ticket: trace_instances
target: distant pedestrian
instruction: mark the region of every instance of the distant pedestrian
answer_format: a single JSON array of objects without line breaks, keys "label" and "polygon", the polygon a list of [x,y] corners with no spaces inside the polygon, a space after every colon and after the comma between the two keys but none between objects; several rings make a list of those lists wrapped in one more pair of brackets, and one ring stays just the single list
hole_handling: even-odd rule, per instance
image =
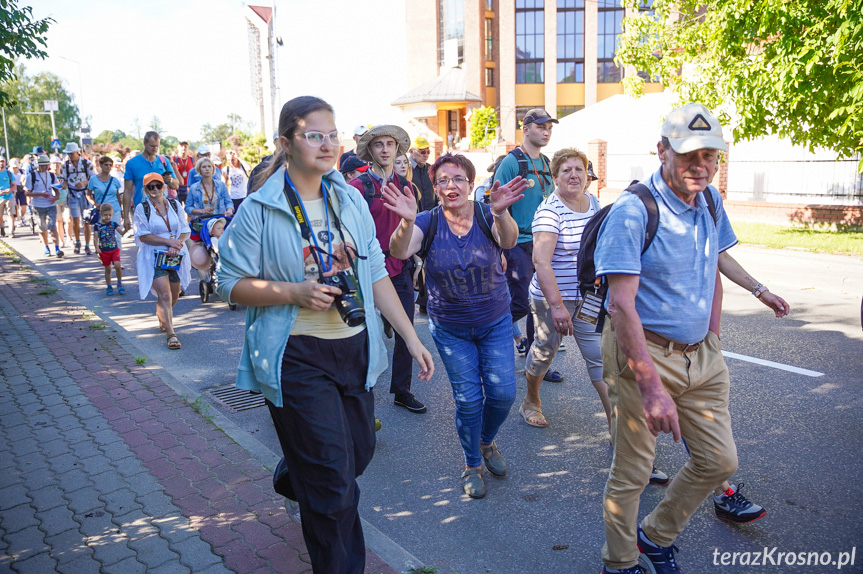
[{"label": "distant pedestrian", "polygon": [[60,197],[56,203],[57,211],[57,230],[61,248],[66,249],[68,246],[68,240],[71,230],[71,220],[68,202],[68,191],[64,174],[63,163],[59,156],[53,156],[50,160],[51,162],[49,170],[57,177],[62,187],[59,189]]},{"label": "distant pedestrian", "polygon": [[48,233],[51,233],[57,257],[63,257],[64,253],[61,250],[56,227],[57,213],[56,203],[60,197],[60,190],[62,186],[58,178],[49,171],[50,158],[43,154],[38,157],[36,171],[31,171],[25,182],[28,197],[39,221],[39,232],[45,251],[45,256],[49,257],[52,255],[48,241]]},{"label": "distant pedestrian", "polygon": [[18,226],[22,227],[26,226],[26,211],[28,204],[28,200],[24,184],[25,171],[21,169],[22,162],[17,158],[12,158],[9,163],[10,170],[13,175],[16,184],[15,207],[18,220]]},{"label": "distant pedestrian", "polygon": [[418,212],[428,211],[439,203],[438,198],[434,190],[434,186],[429,176],[430,145],[427,139],[421,136],[414,138],[409,153],[411,179],[417,189],[417,194]]},{"label": "distant pedestrian", "polygon": [[8,211],[10,222],[11,236],[15,238],[15,199],[17,182],[16,177],[7,167],[6,159],[0,156],[0,237],[6,237],[5,215]]},{"label": "distant pedestrian", "polygon": [[233,203],[234,212],[236,212],[243,200],[247,196],[248,170],[244,162],[235,150],[229,149],[226,153],[227,162],[223,171],[225,184],[228,187],[229,195]]},{"label": "distant pedestrian", "polygon": [[113,219],[113,208],[111,204],[106,202],[101,204],[100,211],[101,221],[92,226],[96,240],[94,242],[97,253],[105,270],[105,279],[107,287],[106,295],[111,296],[114,292],[111,282],[111,266],[113,265],[117,278],[118,291],[120,295],[126,294],[122,281],[122,268],[120,258],[121,251],[117,239],[117,233],[124,234],[126,230]]},{"label": "distant pedestrian", "polygon": [[[90,179],[95,173],[93,166],[87,159],[81,156],[81,150],[76,142],[68,142],[62,153],[69,155],[63,167],[64,189],[68,190],[67,202],[71,221],[71,231],[69,235],[75,239],[74,254],[81,254],[81,237],[82,217],[91,204],[87,197],[87,185]],[[90,246],[91,234],[89,226],[85,224],[83,228],[85,241],[84,251],[88,256],[92,253]]]},{"label": "distant pedestrian", "polygon": [[157,296],[156,313],[161,331],[167,334],[167,347],[172,350],[180,349],[181,345],[173,326],[173,308],[179,297],[180,291],[185,289],[190,281],[190,263],[185,242],[190,232],[185,213],[178,201],[164,197],[165,185],[161,175],[153,172],[143,176],[143,188],[147,192],[144,201],[136,206],[134,214],[136,242],[138,246],[137,264],[140,299],[145,299],[150,291]]},{"label": "distant pedestrian", "polygon": [[177,199],[183,204],[185,204],[189,187],[188,179],[189,173],[194,169],[195,163],[195,159],[189,154],[189,145],[187,141],[181,141],[177,144],[176,153],[172,159],[177,169],[176,174],[180,184],[177,191]]}]

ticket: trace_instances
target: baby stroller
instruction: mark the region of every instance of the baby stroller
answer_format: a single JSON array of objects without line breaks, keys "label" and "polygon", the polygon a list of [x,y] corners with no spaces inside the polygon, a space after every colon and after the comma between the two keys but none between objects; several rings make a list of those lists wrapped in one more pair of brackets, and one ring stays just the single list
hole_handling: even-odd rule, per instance
[{"label": "baby stroller", "polygon": [[[208,303],[211,295],[215,292],[216,280],[216,270],[219,259],[218,253],[214,247],[213,239],[210,234],[210,227],[207,223],[211,220],[223,219],[226,220],[225,227],[230,224],[232,217],[227,217],[222,215],[199,219],[192,224],[193,234],[192,239],[194,239],[194,232],[198,231],[200,240],[206,248],[211,261],[211,264],[207,272],[197,270],[200,278],[199,285],[199,292],[202,303]],[[229,309],[233,311],[237,309],[237,305],[233,303],[228,303]]]}]

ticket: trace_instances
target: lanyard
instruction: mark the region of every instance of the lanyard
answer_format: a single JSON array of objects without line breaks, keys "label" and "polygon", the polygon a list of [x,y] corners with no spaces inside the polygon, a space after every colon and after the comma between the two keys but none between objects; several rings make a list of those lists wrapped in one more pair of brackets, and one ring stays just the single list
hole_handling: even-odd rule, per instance
[{"label": "lanyard", "polygon": [[[318,274],[323,280],[323,272],[328,272],[332,267],[332,260],[337,258],[332,253],[332,241],[329,242],[327,252],[320,248],[310,226],[302,201],[286,169],[285,171],[285,182],[284,192],[294,214],[300,226],[302,236],[309,244],[313,255],[318,264]],[[349,252],[340,221],[332,205],[328,192],[327,185],[322,181],[321,187],[325,206],[327,232],[330,236],[329,211],[333,210],[334,224],[338,231],[345,249],[349,264],[353,270],[355,264]],[[328,260],[326,266],[320,259],[318,252],[328,254]],[[357,254],[360,259],[365,258]]]},{"label": "lanyard", "polygon": [[170,212],[169,214],[170,207],[167,205],[165,205],[166,209],[166,213],[164,217],[156,208],[154,203],[153,208],[157,215],[162,219],[166,226],[171,238],[173,239],[174,235],[172,231],[169,219],[170,219]]},{"label": "lanyard", "polygon": [[213,186],[212,191],[208,193],[204,185],[202,179],[201,184],[203,204],[208,205],[212,205],[215,207],[215,180],[212,180]]},{"label": "lanyard", "polygon": [[[540,176],[538,171],[535,166],[534,160],[526,153],[522,146],[522,151],[529,160],[532,168],[533,168],[533,172],[540,184],[543,192],[543,197],[547,197],[546,193],[545,184],[544,180],[545,176]],[[542,165],[544,169],[543,173],[546,173],[545,167],[545,162],[541,154],[540,159]]]}]

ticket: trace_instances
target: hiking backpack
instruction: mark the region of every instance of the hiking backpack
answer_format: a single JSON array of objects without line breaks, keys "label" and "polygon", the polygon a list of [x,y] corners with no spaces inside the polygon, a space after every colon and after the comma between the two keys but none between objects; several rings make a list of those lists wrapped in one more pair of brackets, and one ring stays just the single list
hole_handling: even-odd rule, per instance
[{"label": "hiking backpack", "polygon": [[[436,234],[441,207],[436,205],[430,212],[430,221],[428,233],[424,235],[420,250],[416,253],[423,261],[427,256],[430,250]],[[492,234],[491,226],[487,220],[480,202],[472,201],[474,208],[474,216],[480,228],[484,234],[493,244],[498,245]]]},{"label": "hiking backpack", "polygon": [[[141,203],[145,216],[145,218],[149,221],[150,218],[151,208],[149,201],[145,200]],[[179,209],[178,204],[176,200],[168,197],[168,200],[176,214],[177,214],[179,218]]]},{"label": "hiking backpack", "polygon": [[[586,224],[583,231],[577,261],[577,276],[579,283],[579,289],[583,296],[592,290],[604,302],[607,295],[608,285],[605,277],[596,277],[595,256],[595,251],[600,230],[613,205],[609,204],[592,216]],[[647,212],[647,220],[641,256],[647,251],[656,235],[659,225],[659,211],[657,202],[649,188],[635,180],[621,193],[630,193],[636,195],[643,203]],[[709,188],[703,192],[710,213],[715,225],[717,216],[715,203]],[[603,304],[597,326],[597,331],[601,330],[605,311]]]},{"label": "hiking backpack", "polygon": [[[375,193],[375,188],[371,176],[367,173],[362,173],[358,178],[361,182],[363,186],[363,194],[369,206],[371,206],[373,199],[383,197],[381,193]],[[398,178],[400,187],[400,191],[407,187],[413,191],[413,185],[404,177],[396,174]]]},{"label": "hiking backpack", "polygon": [[[518,163],[518,176],[526,178],[529,170],[528,169],[529,159],[520,146],[508,152],[515,157]],[[540,154],[540,159],[542,160],[543,170],[536,173],[540,177],[546,177],[551,178],[550,162],[547,156],[541,153]],[[497,170],[494,171],[491,182],[494,182],[497,178]]]}]

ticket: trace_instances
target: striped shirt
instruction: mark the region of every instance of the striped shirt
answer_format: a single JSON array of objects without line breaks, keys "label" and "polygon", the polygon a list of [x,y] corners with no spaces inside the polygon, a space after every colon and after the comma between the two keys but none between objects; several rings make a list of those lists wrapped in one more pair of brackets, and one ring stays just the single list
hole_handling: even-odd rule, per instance
[{"label": "striped shirt", "polygon": [[[577,258],[585,225],[600,208],[598,199],[594,196],[588,195],[590,203],[588,210],[584,213],[574,212],[563,203],[555,192],[543,201],[538,208],[533,219],[532,233],[545,232],[557,234],[557,242],[552,255],[551,264],[557,283],[562,300],[581,300],[577,275]],[[530,284],[530,296],[538,299],[545,299],[535,273]]]}]

